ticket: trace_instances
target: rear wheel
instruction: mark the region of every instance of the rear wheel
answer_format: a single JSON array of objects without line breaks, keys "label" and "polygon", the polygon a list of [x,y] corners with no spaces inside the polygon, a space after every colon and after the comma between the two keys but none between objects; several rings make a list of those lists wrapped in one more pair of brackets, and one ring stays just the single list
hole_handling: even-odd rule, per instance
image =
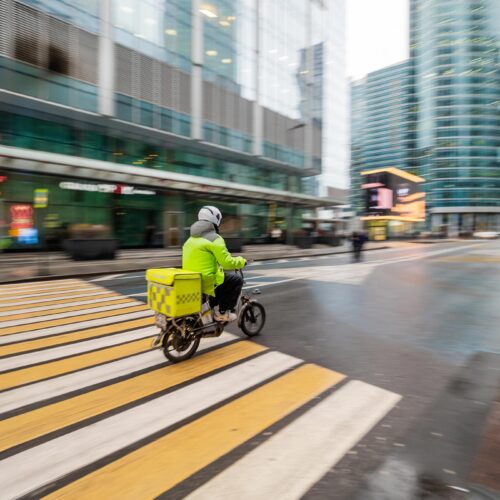
[{"label": "rear wheel", "polygon": [[192,327],[191,321],[187,320],[183,320],[179,327],[172,327],[170,331],[165,334],[163,341],[163,350],[165,357],[173,363],[177,363],[191,358],[195,353],[198,348],[201,339],[191,333]]},{"label": "rear wheel", "polygon": [[244,305],[241,314],[241,324],[240,326],[242,330],[247,336],[252,337],[258,335],[261,331],[264,326],[266,318],[265,308],[258,302],[249,302]]}]

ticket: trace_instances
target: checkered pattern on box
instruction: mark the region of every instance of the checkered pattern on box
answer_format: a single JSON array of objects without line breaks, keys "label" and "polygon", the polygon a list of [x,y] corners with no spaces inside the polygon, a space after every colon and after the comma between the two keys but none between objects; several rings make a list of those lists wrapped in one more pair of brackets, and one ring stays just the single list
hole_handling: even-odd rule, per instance
[{"label": "checkered pattern on box", "polygon": [[192,293],[185,294],[179,295],[177,295],[177,304],[184,304],[196,302],[200,302],[201,298],[200,296],[200,292],[194,292]]},{"label": "checkered pattern on box", "polygon": [[154,284],[150,284],[149,287],[148,300],[148,304],[153,310],[161,312],[165,309],[167,313],[170,313],[170,305],[166,304],[165,301],[166,297],[170,296],[170,287],[165,287]]}]

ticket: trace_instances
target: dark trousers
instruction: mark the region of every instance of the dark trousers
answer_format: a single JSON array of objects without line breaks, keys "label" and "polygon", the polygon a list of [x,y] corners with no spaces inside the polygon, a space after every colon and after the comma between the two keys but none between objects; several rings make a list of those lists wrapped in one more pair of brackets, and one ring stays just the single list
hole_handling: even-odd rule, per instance
[{"label": "dark trousers", "polygon": [[212,307],[219,305],[220,312],[233,311],[235,308],[243,286],[243,279],[240,274],[233,272],[226,272],[224,282],[215,288],[215,297],[211,297],[210,303]]},{"label": "dark trousers", "polygon": [[362,245],[353,245],[353,260],[356,262],[358,262],[362,260]]}]

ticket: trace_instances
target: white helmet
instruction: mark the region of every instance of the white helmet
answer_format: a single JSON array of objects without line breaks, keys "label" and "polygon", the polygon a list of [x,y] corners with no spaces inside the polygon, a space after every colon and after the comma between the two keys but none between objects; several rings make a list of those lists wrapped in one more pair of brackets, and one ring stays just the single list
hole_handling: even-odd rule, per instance
[{"label": "white helmet", "polygon": [[198,216],[198,220],[208,221],[218,226],[220,225],[222,219],[222,215],[219,209],[213,206],[205,206],[200,209]]}]

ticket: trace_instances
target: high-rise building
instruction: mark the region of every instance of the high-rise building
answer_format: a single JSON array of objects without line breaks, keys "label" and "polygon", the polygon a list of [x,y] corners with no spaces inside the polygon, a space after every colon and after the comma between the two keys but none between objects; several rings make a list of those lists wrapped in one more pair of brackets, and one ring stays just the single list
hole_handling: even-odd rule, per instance
[{"label": "high-rise building", "polygon": [[326,41],[323,45],[324,70],[323,99],[323,115],[322,126],[323,132],[321,190],[323,195],[341,190],[347,191],[349,184],[349,81],[346,75],[346,29],[344,20],[346,15],[346,0],[330,0],[322,3],[329,5],[329,11],[327,16],[323,16],[323,21],[327,35]]},{"label": "high-rise building", "polygon": [[[500,3],[496,0],[410,0],[410,58],[408,62],[382,69],[369,75],[365,81],[355,83],[352,87],[351,155],[352,203],[355,208],[362,211],[364,201],[360,191],[359,171],[372,168],[396,166],[423,177],[426,194],[427,226],[434,231],[455,235],[484,230],[500,231]],[[379,89],[383,105],[377,108],[377,99],[373,104],[373,85]],[[405,114],[396,122],[390,118],[390,112]],[[403,106],[399,96],[405,96],[407,105]],[[399,131],[393,124],[401,124]],[[381,77],[378,82],[374,75]]]},{"label": "high-rise building", "polygon": [[[329,20],[343,26],[343,17],[337,19],[330,10],[330,3],[318,0],[99,0],[0,0],[0,221],[0,231],[16,240],[20,229],[35,228],[43,236],[49,221],[62,227],[80,223],[109,225],[122,246],[178,245],[201,205],[217,204],[247,240],[260,241],[274,225],[286,225],[291,229],[300,227],[303,210],[335,203],[317,198],[312,179],[322,172],[323,123],[313,117],[318,99],[313,81],[321,77],[318,73],[316,48],[329,41]],[[322,89],[328,88],[329,71],[323,72]],[[299,67],[307,79],[304,87],[297,75]]]},{"label": "high-rise building", "polygon": [[409,86],[409,63],[405,61],[368,74],[363,80],[353,82],[351,86],[351,181],[350,202],[353,209],[357,214],[363,214],[365,207],[364,193],[361,188],[362,180],[361,171],[392,167],[408,171],[408,108]]},{"label": "high-rise building", "polygon": [[479,230],[500,230],[500,68],[499,64],[500,24],[500,2],[496,0],[410,0],[410,54],[412,98],[410,110],[412,163],[417,167],[420,175],[426,179],[425,186],[427,193],[428,221],[434,230],[446,229],[449,234],[466,233]]}]

